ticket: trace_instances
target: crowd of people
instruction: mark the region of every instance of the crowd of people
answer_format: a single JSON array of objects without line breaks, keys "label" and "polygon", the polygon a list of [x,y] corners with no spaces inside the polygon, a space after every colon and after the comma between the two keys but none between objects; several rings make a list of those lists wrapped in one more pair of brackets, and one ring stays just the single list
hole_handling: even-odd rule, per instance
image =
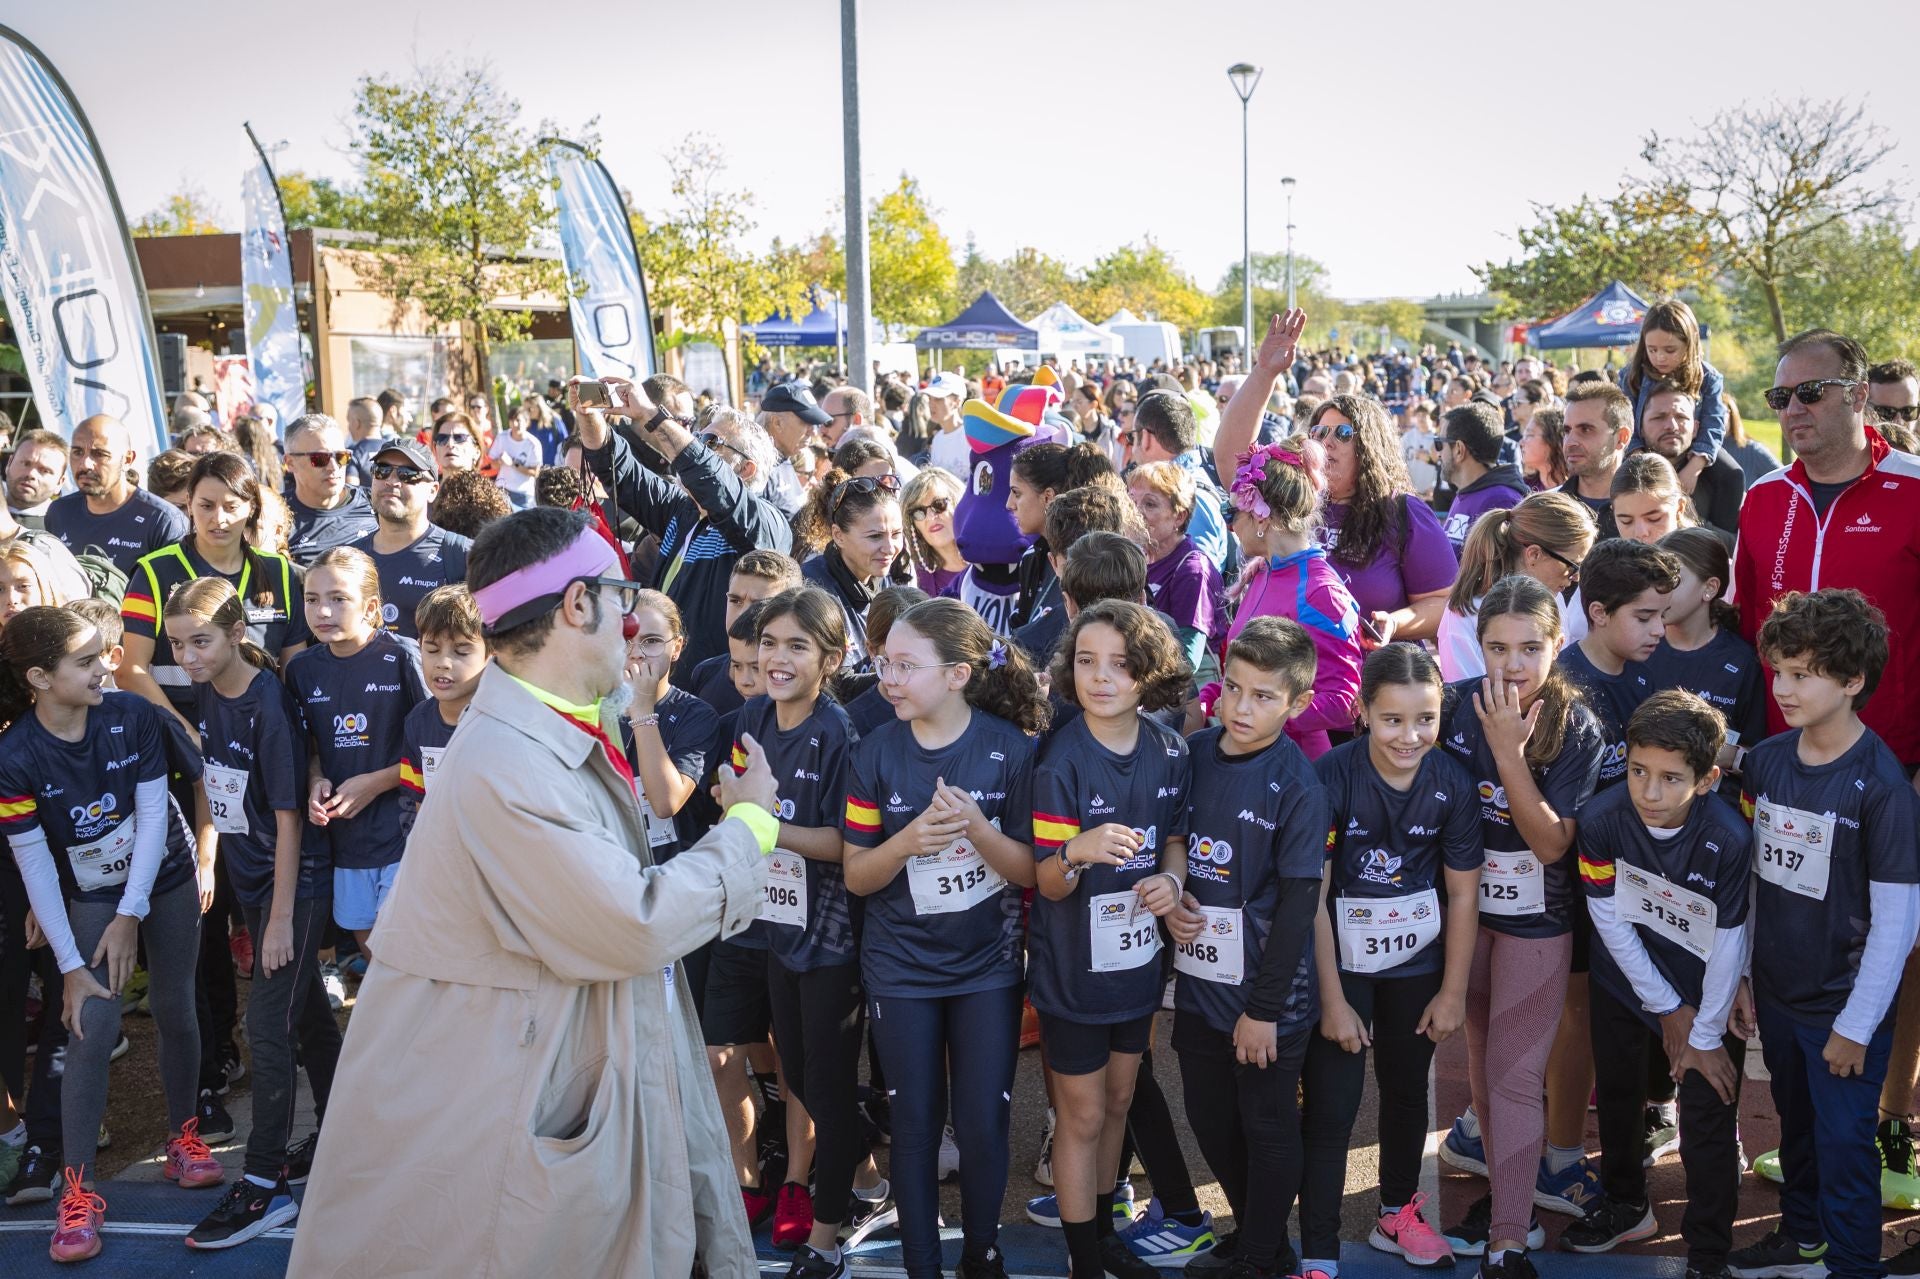
[{"label": "crowd of people", "polygon": [[[1302,313],[1276,316],[1246,361],[886,374],[855,386],[824,368],[755,370],[744,410],[661,375],[529,388],[496,429],[488,397],[435,400],[422,422],[397,391],[286,422],[177,403],[174,446],[146,464],[114,417],[11,438],[0,544],[0,998],[0,1181],[8,1206],[58,1200],[53,1259],[98,1256],[107,1201],[95,1173],[125,1010],[153,1016],[168,1123],[164,1173],[185,1190],[223,1187],[186,1245],[225,1249],[304,1214],[294,1273],[379,1272],[401,1234],[411,1269],[575,1273],[739,1273],[746,1226],[793,1254],[790,1279],[841,1279],[850,1247],[893,1230],[914,1279],[942,1275],[938,1184],[960,1178],[963,1279],[997,1277],[1018,1052],[1039,1043],[1048,1109],[1029,1218],[1058,1229],[1075,1278],[1338,1276],[1348,1153],[1370,1053],[1379,1095],[1378,1218],[1364,1242],[1420,1267],[1472,1256],[1489,1279],[1548,1271],[1536,1207],[1570,1216],[1561,1247],[1598,1253],[1657,1233],[1645,1166],[1679,1154],[1688,1279],[1920,1274],[1920,1247],[1881,1261],[1881,1207],[1920,1208],[1912,1114],[1920,1073],[1920,822],[1920,521],[1916,367],[1820,329],[1785,342],[1767,402],[1797,460],[1784,467],[1747,434],[1684,302],[1660,302],[1618,370],[1445,351],[1306,351]],[[525,1101],[530,1142],[485,1149],[441,1080],[392,1092],[385,1110],[353,1087],[375,1034],[457,1039],[493,1092]],[[625,1099],[660,1018],[683,1018],[704,1043],[664,1114],[725,1144],[712,1161],[661,1153]],[[1440,1153],[1488,1187],[1457,1222],[1419,1192],[1435,1046],[1464,1032],[1472,1093]],[[1758,1037],[1782,1139],[1750,1162],[1782,1187],[1779,1224],[1736,1242],[1743,1058]],[[728,902],[687,916],[670,954],[584,918],[676,862]],[[444,1166],[479,1195],[517,1187],[501,1228],[432,1244],[411,1197]],[[545,728],[573,724],[553,750],[617,779],[619,804],[536,786],[501,748]],[[509,1062],[586,1015],[547,982],[638,991],[590,1013],[625,1049],[554,1047],[538,1077]],[[1167,1016],[1187,1122],[1237,1229],[1202,1211],[1153,1058]],[[629,816],[633,843],[573,883],[542,839]],[[618,695],[539,680],[592,648],[610,606],[625,656]],[[230,1181],[210,1148],[236,1136],[222,1097],[252,1076],[243,1175]],[[438,1134],[370,1167],[363,1143],[403,1113]],[[480,921],[501,954],[461,950],[452,920]],[[629,1225],[582,1239],[582,1198]],[[486,790],[488,808],[434,800],[453,778]],[[579,919],[537,900],[541,877],[582,904]],[[317,1131],[293,1131],[303,1071]]]}]

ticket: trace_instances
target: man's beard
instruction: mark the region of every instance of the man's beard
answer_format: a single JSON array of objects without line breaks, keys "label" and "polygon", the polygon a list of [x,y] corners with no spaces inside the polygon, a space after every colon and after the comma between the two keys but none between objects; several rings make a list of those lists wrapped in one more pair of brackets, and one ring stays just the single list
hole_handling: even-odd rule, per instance
[{"label": "man's beard", "polygon": [[616,716],[621,716],[634,700],[634,691],[630,683],[622,680],[615,688],[606,694],[602,702],[603,712]]}]

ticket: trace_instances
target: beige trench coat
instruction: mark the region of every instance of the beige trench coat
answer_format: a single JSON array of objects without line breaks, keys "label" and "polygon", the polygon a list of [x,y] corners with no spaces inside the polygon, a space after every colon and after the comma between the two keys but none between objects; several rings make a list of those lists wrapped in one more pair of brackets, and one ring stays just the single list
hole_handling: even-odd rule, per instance
[{"label": "beige trench coat", "polygon": [[413,1276],[686,1279],[698,1254],[714,1279],[757,1279],[758,1271],[699,1029],[677,957],[749,924],[764,894],[765,867],[756,839],[742,822],[728,820],[665,866],[652,866],[639,805],[598,744],[491,664],[435,776],[370,943],[377,957],[359,992],[297,1230],[289,1274],[299,1279]]}]

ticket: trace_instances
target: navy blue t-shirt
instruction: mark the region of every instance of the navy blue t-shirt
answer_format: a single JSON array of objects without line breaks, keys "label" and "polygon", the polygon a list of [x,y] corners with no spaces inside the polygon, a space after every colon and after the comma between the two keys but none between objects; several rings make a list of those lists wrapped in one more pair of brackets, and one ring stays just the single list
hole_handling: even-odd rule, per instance
[{"label": "navy blue t-shirt", "polygon": [[[1035,859],[1052,857],[1083,829],[1119,822],[1143,835],[1143,848],[1122,866],[1085,865],[1070,895],[1057,902],[1035,893],[1030,924],[1030,999],[1039,1012],[1081,1024],[1109,1024],[1138,1019],[1159,1007],[1163,991],[1162,964],[1158,962],[1159,920],[1134,904],[1134,886],[1158,870],[1168,840],[1185,837],[1191,769],[1187,746],[1179,734],[1141,715],[1135,751],[1129,757],[1115,754],[1095,739],[1082,715],[1052,734],[1041,751],[1033,785],[1033,830]],[[1102,910],[1103,944],[1109,962],[1128,963],[1141,949],[1156,957],[1131,966],[1094,971],[1096,934],[1091,911]]]},{"label": "navy blue t-shirt", "polygon": [[1871,919],[1869,882],[1920,883],[1914,794],[1899,760],[1880,737],[1868,729],[1842,757],[1823,765],[1808,765],[1799,759],[1800,731],[1792,730],[1763,741],[1745,759],[1742,808],[1753,819],[1754,895],[1752,978],[1755,998],[1768,1000],[1802,1023],[1830,1026],[1851,995]]},{"label": "navy blue t-shirt", "polygon": [[[322,775],[336,786],[348,778],[398,765],[402,757],[404,726],[409,710],[430,697],[421,674],[418,648],[413,640],[380,630],[352,657],[339,658],[324,644],[304,650],[288,663],[286,680],[305,716]],[[330,821],[325,827],[335,868],[376,869],[398,862],[404,848],[400,786],[382,793],[354,817]]]},{"label": "navy blue t-shirt", "polygon": [[698,662],[688,676],[684,685],[688,691],[714,709],[717,715],[724,715],[739,709],[744,703],[733,682],[730,670],[731,654],[722,652]]},{"label": "navy blue t-shirt", "polygon": [[[708,774],[714,737],[718,729],[719,716],[709,705],[685,690],[670,686],[655,708],[659,716],[658,729],[667,755],[678,773],[696,783],[696,793]],[[637,791],[646,816],[651,851],[656,862],[666,861],[700,837],[694,815],[687,810],[695,803],[692,795],[677,813],[660,818],[646,803],[644,792]],[[623,744],[631,764],[638,767],[633,729],[622,719]]]},{"label": "navy blue t-shirt", "polygon": [[1558,656],[1556,664],[1581,692],[1588,707],[1597,719],[1606,748],[1596,789],[1601,792],[1616,785],[1626,776],[1626,727],[1633,713],[1660,686],[1653,681],[1647,664],[1631,661],[1625,662],[1621,675],[1613,676],[1599,670],[1578,644],[1569,644]]},{"label": "navy blue t-shirt", "polygon": [[430,524],[425,534],[404,549],[389,554],[376,551],[372,532],[351,544],[369,555],[377,567],[382,597],[382,626],[410,639],[418,639],[414,613],[422,599],[437,587],[464,581],[471,539]]},{"label": "navy blue t-shirt", "polygon": [[879,683],[875,683],[846,704],[846,710],[857,732],[863,737],[890,723],[897,722],[897,713],[892,703],[887,700]]},{"label": "navy blue t-shirt", "polygon": [[[745,764],[739,738],[749,735],[762,747],[778,785],[778,820],[799,827],[840,829],[846,789],[846,773],[856,736],[843,708],[823,695],[808,718],[789,732],[779,730],[774,703],[764,695],[747,700],[735,724],[734,763]],[[846,890],[841,863],[803,858],[806,889],[806,926],[768,922],[764,929],[773,956],[792,973],[857,962],[859,912]]]},{"label": "navy blue t-shirt", "polygon": [[[1727,725],[1729,743],[1750,750],[1767,737],[1767,707],[1762,666],[1755,649],[1736,632],[1722,627],[1703,647],[1690,651],[1677,650],[1664,640],[1646,664],[1655,689],[1679,689],[1696,694],[1720,712]],[[1731,802],[1737,803],[1740,788],[1738,780],[1730,775],[1723,782],[1720,793]]]},{"label": "navy blue t-shirt", "polygon": [[[107,690],[100,705],[88,709],[84,734],[78,742],[63,741],[44,728],[34,713],[23,714],[0,738],[0,834],[10,837],[41,829],[55,861],[63,892],[70,902],[119,903],[132,867],[137,785],[167,778],[171,764],[181,764],[190,780],[201,776],[197,759],[171,760],[162,711],[137,694]],[[170,792],[166,801],[166,850],[151,892],[155,896],[195,877],[196,856],[187,823]]]},{"label": "navy blue t-shirt", "polygon": [[217,827],[224,821],[244,825],[246,830],[219,832],[219,855],[227,869],[236,897],[247,906],[269,906],[273,894],[279,811],[295,811],[304,831],[295,898],[311,899],[331,896],[329,844],[323,832],[307,823],[309,737],[301,712],[288,689],[269,671],[259,670],[241,696],[229,699],[216,692],[211,683],[197,683],[195,715],[206,765],[205,784]]},{"label": "navy blue t-shirt", "polygon": [[[1270,940],[1282,879],[1320,880],[1328,795],[1299,747],[1283,735],[1266,749],[1243,756],[1223,752],[1224,729],[1211,726],[1187,739],[1191,769],[1186,890],[1207,912],[1226,912],[1224,920],[1209,913],[1209,926],[1194,943],[1176,947],[1176,1008],[1200,1016],[1217,1030],[1230,1035],[1246,1007],[1249,988],[1260,970]],[[1274,1025],[1281,1039],[1312,1023],[1319,1014],[1314,949],[1309,936],[1295,966],[1286,1002]],[[1221,970],[1220,947],[1230,947],[1238,933],[1240,983],[1213,979]]]},{"label": "navy blue t-shirt", "polygon": [[[1586,898],[1614,898],[1622,919],[1633,924],[1656,968],[1688,1006],[1700,1008],[1707,960],[1675,937],[1684,937],[1711,948],[1716,929],[1737,927],[1747,920],[1751,871],[1751,832],[1736,810],[1714,793],[1695,800],[1677,833],[1662,839],[1652,834],[1635,809],[1628,788],[1620,787],[1596,796],[1581,813],[1577,837],[1580,876]],[[1606,944],[1597,935],[1591,951],[1591,979],[1657,1031],[1659,1018],[1646,1010]],[[1629,908],[1619,889],[1630,887],[1641,905]],[[1711,917],[1702,908],[1704,903],[1685,899],[1683,892],[1711,902]]]},{"label": "navy blue t-shirt", "polygon": [[[1409,790],[1401,792],[1385,782],[1369,755],[1369,740],[1364,736],[1340,745],[1315,761],[1313,767],[1328,796],[1329,820],[1324,846],[1330,866],[1326,907],[1338,931],[1340,899],[1391,899],[1434,890],[1442,916],[1448,903],[1444,870],[1480,871],[1484,858],[1474,782],[1460,762],[1437,748],[1424,755]],[[1396,978],[1430,974],[1445,967],[1444,932],[1402,961],[1380,969],[1372,975]]]},{"label": "navy blue t-shirt", "polygon": [[[977,851],[959,841],[944,854],[911,857],[885,886],[866,897],[861,949],[863,981],[869,994],[920,998],[967,994],[1019,984],[1022,974],[1020,935],[1022,888],[1000,877]],[[894,719],[858,742],[848,774],[843,826],[846,842],[860,848],[876,848],[900,832],[930,805],[937,779],[971,792],[985,817],[1015,843],[1031,844],[1033,742],[1011,723],[976,709],[964,734],[947,746],[933,751],[921,746],[908,723]]]},{"label": "navy blue t-shirt", "polygon": [[97,516],[89,511],[85,494],[74,492],[52,500],[45,512],[45,530],[56,535],[75,556],[92,546],[102,550],[122,572],[131,576],[140,557],[182,539],[191,531],[187,516],[176,506],[144,489],[135,488],[127,502],[110,514]]},{"label": "navy blue t-shirt", "polygon": [[442,754],[450,742],[456,726],[447,724],[441,712],[438,699],[430,697],[408,710],[403,724],[400,783],[399,791],[402,837],[410,835],[428,785],[438,768]]},{"label": "navy blue t-shirt", "polygon": [[[1573,849],[1552,864],[1541,864],[1514,824],[1492,751],[1487,746],[1473,700],[1482,680],[1472,677],[1447,686],[1444,750],[1464,766],[1480,802],[1481,843],[1487,855],[1482,866],[1480,926],[1518,938],[1543,939],[1565,935],[1571,930],[1576,894]],[[1606,746],[1594,713],[1577,702],[1570,710],[1560,752],[1550,764],[1532,770],[1535,784],[1561,819],[1572,818],[1593,795]]]},{"label": "navy blue t-shirt", "polygon": [[365,490],[350,486],[345,490],[346,500],[331,510],[319,510],[307,506],[289,492],[286,498],[291,520],[288,536],[287,554],[297,564],[306,566],[327,550],[352,544],[371,534],[377,528],[377,519]]}]

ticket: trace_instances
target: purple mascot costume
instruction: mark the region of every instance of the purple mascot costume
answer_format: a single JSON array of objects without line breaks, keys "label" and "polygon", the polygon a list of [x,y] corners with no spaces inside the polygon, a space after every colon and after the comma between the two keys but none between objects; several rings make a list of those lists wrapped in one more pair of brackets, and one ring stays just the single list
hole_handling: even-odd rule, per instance
[{"label": "purple mascot costume", "polygon": [[960,477],[966,489],[956,512],[955,532],[957,548],[970,566],[947,592],[972,607],[996,634],[1007,635],[1018,592],[1017,565],[1033,539],[1021,533],[1006,505],[1011,465],[1020,452],[1038,443],[1068,443],[1061,429],[1042,418],[1063,401],[1052,369],[1042,365],[1031,384],[1007,387],[997,407],[975,398],[963,406],[963,427],[972,451],[972,475]]}]

